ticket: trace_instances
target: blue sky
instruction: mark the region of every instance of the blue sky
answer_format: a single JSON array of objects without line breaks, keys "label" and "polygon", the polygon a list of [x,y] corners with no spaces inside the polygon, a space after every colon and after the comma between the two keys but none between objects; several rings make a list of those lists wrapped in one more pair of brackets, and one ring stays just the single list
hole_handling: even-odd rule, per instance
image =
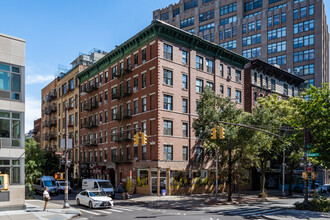
[{"label": "blue sky", "polygon": [[[117,45],[119,45],[150,24],[152,17],[152,12],[157,9],[165,7],[170,4],[178,2],[180,0],[124,0],[120,1],[116,0],[45,0],[0,0],[1,15],[2,21],[0,24],[0,33],[22,38],[26,40],[26,119],[25,132],[33,128],[33,120],[39,118],[41,114],[40,105],[41,89],[54,79],[58,72],[58,65],[64,65],[70,68],[70,63],[81,53],[87,53],[94,48],[110,51]],[[327,15],[330,15],[330,0],[324,0],[326,7]],[[328,17],[328,25],[330,21]]]}]

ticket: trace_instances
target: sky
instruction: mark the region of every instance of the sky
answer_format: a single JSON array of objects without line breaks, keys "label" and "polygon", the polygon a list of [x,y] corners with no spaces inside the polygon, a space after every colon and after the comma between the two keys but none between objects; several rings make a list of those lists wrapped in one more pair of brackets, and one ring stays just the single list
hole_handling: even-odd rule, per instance
[{"label": "sky", "polygon": [[[1,15],[0,32],[1,33],[21,38],[26,40],[26,68],[25,72],[26,76],[26,95],[25,133],[33,128],[33,121],[41,116],[41,89],[54,79],[58,72],[59,65],[63,65],[70,69],[70,63],[82,53],[87,53],[94,48],[100,49],[108,52],[124,42],[150,24],[152,20],[153,11],[157,9],[162,8],[174,3],[179,2],[179,0],[75,0],[0,0]],[[326,8],[326,14],[330,17],[330,0],[324,0]],[[330,18],[328,17],[328,23],[330,25]]]}]

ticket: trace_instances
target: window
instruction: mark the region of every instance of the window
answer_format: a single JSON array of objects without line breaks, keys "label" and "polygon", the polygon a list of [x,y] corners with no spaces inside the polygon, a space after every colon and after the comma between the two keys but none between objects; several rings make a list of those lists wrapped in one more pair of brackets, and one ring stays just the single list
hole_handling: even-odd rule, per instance
[{"label": "window", "polygon": [[235,70],[235,79],[237,82],[241,82],[241,71],[237,70]]},{"label": "window", "polygon": [[142,74],[142,88],[145,88],[146,86],[146,74]]},{"label": "window", "polygon": [[231,27],[230,29],[226,29],[224,33],[224,39],[231,38],[231,30],[232,32]]},{"label": "window", "polygon": [[262,7],[262,0],[255,0],[248,2],[244,4],[244,11],[247,12],[257,8]]},{"label": "window", "polygon": [[286,22],[286,13],[282,13],[281,16],[281,22],[284,23]]},{"label": "window", "polygon": [[184,28],[189,26],[194,25],[194,17],[193,17],[180,21],[180,28]]},{"label": "window", "polygon": [[163,132],[164,135],[168,135],[172,136],[173,134],[173,121],[168,120],[164,120],[163,125],[163,130],[164,134]]},{"label": "window", "polygon": [[105,111],[104,114],[105,118],[104,116],[104,121],[105,123],[108,122],[108,111]]},{"label": "window", "polygon": [[314,30],[314,20],[310,20],[308,21],[303,22],[295,24],[294,25],[294,34],[300,33],[303,32],[308,32],[306,31]]},{"label": "window", "polygon": [[235,40],[231,41],[225,42],[219,45],[229,50],[236,49],[237,43],[237,41]]},{"label": "window", "polygon": [[230,99],[231,97],[231,88],[229,86],[227,89],[227,95]]},{"label": "window", "polygon": [[113,66],[115,67],[112,67],[112,78],[113,80],[116,76],[117,78],[117,66]]},{"label": "window", "polygon": [[300,8],[300,17],[302,18],[307,16],[307,7],[304,7]]},{"label": "window", "polygon": [[203,70],[203,58],[199,56],[196,56],[196,68],[200,70]]},{"label": "window", "polygon": [[164,21],[169,19],[169,12],[165,12],[167,13],[164,13],[160,15],[160,19]]},{"label": "window", "polygon": [[314,59],[314,49],[310,50],[302,51],[294,53],[294,63],[303,61],[310,60]]},{"label": "window", "polygon": [[298,19],[298,9],[294,9],[293,12],[293,18],[294,20]]},{"label": "window", "polygon": [[261,55],[261,47],[256,47],[258,48],[247,49],[249,50],[243,50],[243,56],[247,58],[254,58],[252,57],[259,58]]},{"label": "window", "polygon": [[183,157],[183,161],[187,161],[188,159],[188,147],[184,146],[182,152]]},{"label": "window", "polygon": [[267,27],[272,26],[272,17],[268,17],[267,22],[267,26],[269,26]]},{"label": "window", "polygon": [[207,72],[212,73],[213,73],[214,69],[214,65],[212,60],[206,59],[206,62]]},{"label": "window", "polygon": [[280,24],[280,15],[274,15],[273,20],[273,25],[277,25]]},{"label": "window", "polygon": [[233,17],[229,17],[222,19],[220,19],[220,26],[221,26],[232,23],[232,22],[236,22],[237,20],[237,16],[231,16]]},{"label": "window", "polygon": [[146,112],[147,109],[146,98],[145,96],[143,99],[142,97],[142,112]]},{"label": "window", "polygon": [[231,68],[229,67],[227,67],[227,76],[230,77],[231,77]]},{"label": "window", "polygon": [[276,83],[275,79],[271,79],[271,89],[272,91],[276,91]]},{"label": "window", "polygon": [[10,138],[9,141],[8,145],[5,145],[5,142],[2,142],[3,146],[7,146],[20,147],[21,130],[21,126],[20,113],[8,112],[0,112],[0,138]]},{"label": "window", "polygon": [[258,96],[257,92],[254,92],[254,103],[256,104],[258,100]]},{"label": "window", "polygon": [[275,43],[273,44],[269,44],[268,47],[268,54],[279,52],[284,51],[286,51],[286,41],[282,41],[282,42]]},{"label": "window", "polygon": [[248,23],[248,30],[249,32],[254,31],[255,31],[256,26],[255,28],[255,22],[250,22],[252,23]]},{"label": "window", "polygon": [[188,99],[184,98],[182,100],[182,111],[183,113],[187,113],[188,111]]},{"label": "window", "polygon": [[[144,49],[142,50],[142,63],[145,63],[146,62],[146,49]],[[123,65],[122,65],[122,69],[123,69]],[[122,63],[123,64],[123,63]]]},{"label": "window", "polygon": [[182,62],[185,66],[187,63],[187,52],[186,51],[182,51]]},{"label": "window", "polygon": [[210,88],[210,89],[214,91],[214,83],[212,82],[207,81],[206,84],[206,86]]},{"label": "window", "polygon": [[188,81],[187,76],[186,74],[182,74],[182,88],[184,89],[188,89],[188,82],[187,79]]},{"label": "window", "polygon": [[210,23],[204,25],[201,25],[199,28],[199,32],[202,32],[207,30],[214,29],[214,22]]},{"label": "window", "polygon": [[309,13],[310,17],[312,15],[314,15],[314,5],[310,5],[309,8]]},{"label": "window", "polygon": [[105,83],[109,82],[108,81],[108,71],[106,71],[105,74]]},{"label": "window", "polygon": [[224,86],[222,85],[220,85],[220,94],[223,95],[224,93]]},{"label": "window", "polygon": [[163,99],[163,108],[166,110],[173,110],[173,96],[164,94]]},{"label": "window", "polygon": [[297,48],[305,46],[313,45],[314,43],[314,35],[307,35],[309,36],[305,36],[297,38],[294,39],[294,48]]},{"label": "window", "polygon": [[21,182],[20,176],[21,172],[20,167],[20,160],[10,159],[1,159],[0,162],[0,170],[2,174],[8,174],[9,176],[9,184],[17,184]]},{"label": "window", "polygon": [[202,22],[207,20],[215,18],[214,17],[214,10],[212,10],[207,12],[206,12],[199,15],[199,21]]},{"label": "window", "polygon": [[203,91],[203,80],[199,79],[196,79],[196,92],[198,93],[202,93]]},{"label": "window", "polygon": [[134,67],[137,67],[138,65],[138,53],[134,54]]},{"label": "window", "polygon": [[242,43],[243,47],[246,46],[255,44],[260,43],[261,43],[261,34],[257,34],[255,35],[254,35],[246,37],[243,38]]},{"label": "window", "polygon": [[180,14],[180,8],[175,8],[177,9],[173,9],[173,17],[174,17],[179,14]]},{"label": "window", "polygon": [[241,103],[242,100],[240,99],[242,98],[241,95],[241,91],[237,90],[235,92],[235,97],[237,102],[240,103]]},{"label": "window", "polygon": [[165,69],[164,68],[163,75],[163,82],[165,85],[169,85],[172,86],[173,84],[173,72],[169,70]]},{"label": "window", "polygon": [[147,149],[146,151],[146,146],[142,146],[142,160],[146,160],[146,153]]},{"label": "window", "polygon": [[184,122],[183,121],[182,126],[183,137],[188,137],[188,123]]},{"label": "window", "polygon": [[[3,64],[0,63],[0,90],[4,90],[1,94],[2,98],[14,99],[15,100],[20,100],[21,84],[21,76],[19,75],[20,71],[20,69],[21,68]],[[47,96],[47,100],[49,99]]]},{"label": "window", "polygon": [[286,37],[286,27],[282,28],[281,28],[274,30],[268,31],[268,40],[277,39],[277,38]]},{"label": "window", "polygon": [[135,77],[134,80],[134,85],[133,90],[134,92],[138,90],[138,77]]},{"label": "window", "polygon": [[315,86],[315,80],[313,79],[308,79],[310,80],[305,80],[305,88],[308,89],[312,86]]},{"label": "window", "polygon": [[220,76],[223,77],[224,77],[223,68],[223,64],[220,64]]},{"label": "window", "polygon": [[314,64],[310,64],[308,65],[301,66],[295,67],[294,68],[294,74],[301,76],[304,75],[310,75],[315,73],[314,70]]},{"label": "window", "polygon": [[138,114],[138,100],[135,100],[134,103],[134,114]]},{"label": "window", "polygon": [[184,10],[189,10],[187,9],[193,8],[198,6],[198,0],[191,0],[189,1],[184,3]]},{"label": "window", "polygon": [[172,60],[173,50],[172,46],[165,44],[164,45],[164,52],[163,50],[164,54],[163,55],[165,59]]},{"label": "window", "polygon": [[237,9],[237,3],[233,3],[222,7],[220,7],[220,16],[225,15],[229,13],[235,12]]},{"label": "window", "polygon": [[270,64],[272,64],[285,65],[286,63],[286,55],[281,55],[283,56],[271,57],[273,58],[268,58],[267,62]]},{"label": "window", "polygon": [[118,110],[116,106],[115,108],[112,109],[112,120],[116,120],[117,118],[117,114]]},{"label": "window", "polygon": [[283,94],[287,96],[288,94],[288,86],[289,85],[285,84],[283,86]]},{"label": "window", "polygon": [[164,156],[164,160],[173,160],[173,150],[172,152],[173,146],[171,145],[164,145],[164,150],[163,154]]}]

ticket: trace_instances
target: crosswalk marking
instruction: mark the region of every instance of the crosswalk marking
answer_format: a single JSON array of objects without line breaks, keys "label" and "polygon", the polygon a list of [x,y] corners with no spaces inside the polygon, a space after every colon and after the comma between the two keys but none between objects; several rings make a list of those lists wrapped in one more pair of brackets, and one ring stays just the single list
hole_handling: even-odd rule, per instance
[{"label": "crosswalk marking", "polygon": [[100,215],[100,214],[95,212],[89,211],[82,209],[77,209],[79,210],[83,212],[84,212],[95,215]]},{"label": "crosswalk marking", "polygon": [[222,213],[222,212],[230,214],[235,214],[248,212],[256,210],[256,211],[261,209],[259,208],[253,208],[249,209],[242,209],[236,210],[238,209],[232,209],[235,211],[224,210],[226,211],[221,211],[218,213]]},{"label": "crosswalk marking", "polygon": [[257,214],[263,214],[268,212],[272,212],[274,210],[274,211],[278,211],[282,209],[266,209],[268,210],[261,210],[256,212],[254,211],[246,213],[241,214],[239,215],[243,216],[249,215],[254,214],[252,215]]},{"label": "crosswalk marking", "polygon": [[126,211],[133,211],[133,210],[120,207],[116,207],[118,206],[114,207],[113,208]]},{"label": "crosswalk marking", "polygon": [[111,214],[113,213],[109,211],[99,210],[97,211],[100,212],[107,214]]},{"label": "crosswalk marking", "polygon": [[112,207],[111,210],[111,211],[118,212],[122,212],[124,211],[118,210],[117,210]]},{"label": "crosswalk marking", "polygon": [[[271,215],[282,212],[282,210],[278,210],[280,211],[277,211],[266,213],[267,215]],[[255,217],[260,217],[266,214],[264,212],[263,214],[255,215]]]}]

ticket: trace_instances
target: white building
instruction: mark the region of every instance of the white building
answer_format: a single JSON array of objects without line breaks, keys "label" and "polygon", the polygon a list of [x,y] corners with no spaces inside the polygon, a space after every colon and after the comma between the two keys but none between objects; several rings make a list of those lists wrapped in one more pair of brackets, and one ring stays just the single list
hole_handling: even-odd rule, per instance
[{"label": "white building", "polygon": [[0,194],[0,210],[21,209],[25,207],[25,180],[24,182],[25,165],[24,133],[25,101],[25,40],[3,34],[0,34],[0,172],[3,174],[9,174],[10,184],[8,191],[2,191]]}]

